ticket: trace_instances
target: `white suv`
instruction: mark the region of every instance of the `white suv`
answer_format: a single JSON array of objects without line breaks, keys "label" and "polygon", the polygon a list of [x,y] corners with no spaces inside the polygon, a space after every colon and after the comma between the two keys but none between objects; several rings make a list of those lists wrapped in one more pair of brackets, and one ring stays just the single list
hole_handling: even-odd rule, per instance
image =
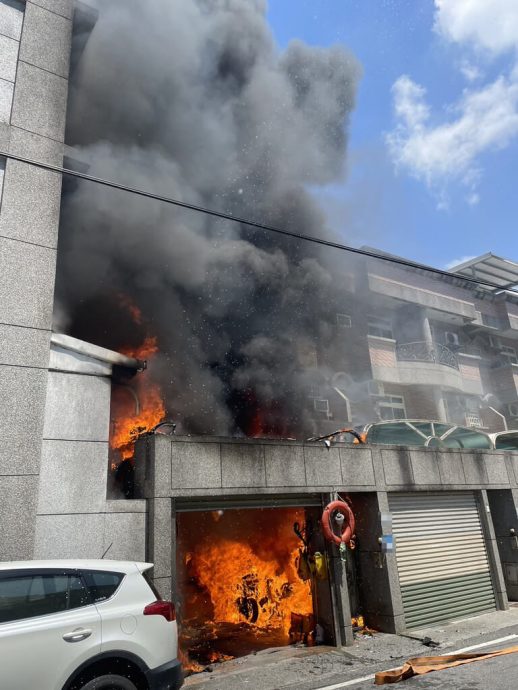
[{"label": "white suv", "polygon": [[177,659],[178,637],[174,605],[161,599],[144,574],[153,564],[102,560],[79,560],[75,561],[36,561],[0,563],[0,689],[5,690],[177,690],[183,682],[180,663]]}]

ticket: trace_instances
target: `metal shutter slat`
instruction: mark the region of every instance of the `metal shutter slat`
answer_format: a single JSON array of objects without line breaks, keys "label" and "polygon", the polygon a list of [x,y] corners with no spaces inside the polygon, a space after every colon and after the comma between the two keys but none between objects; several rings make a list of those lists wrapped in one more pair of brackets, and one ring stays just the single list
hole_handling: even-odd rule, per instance
[{"label": "metal shutter slat", "polygon": [[473,492],[419,494],[389,494],[389,503],[392,519],[395,550],[406,624],[408,628],[443,622],[496,608],[486,549],[477,504]]}]

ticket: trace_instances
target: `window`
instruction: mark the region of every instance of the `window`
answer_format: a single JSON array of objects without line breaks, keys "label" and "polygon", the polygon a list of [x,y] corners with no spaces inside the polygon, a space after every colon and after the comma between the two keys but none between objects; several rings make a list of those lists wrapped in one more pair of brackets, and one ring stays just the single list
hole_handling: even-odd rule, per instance
[{"label": "window", "polygon": [[446,331],[445,334],[445,344],[448,346],[458,346],[459,344],[459,338],[458,334],[450,331]]},{"label": "window", "polygon": [[298,361],[301,367],[306,369],[317,368],[318,366],[318,360],[317,351],[315,347],[306,344],[298,346]]},{"label": "window", "polygon": [[107,599],[114,595],[123,579],[124,575],[120,573],[100,571],[84,571],[83,574],[90,594],[93,602],[99,602]]},{"label": "window", "polygon": [[341,328],[351,328],[352,324],[352,321],[350,316],[346,314],[337,313],[336,318],[337,326]]},{"label": "window", "polygon": [[502,326],[499,318],[495,316],[483,313],[482,312],[481,319],[483,324],[488,327],[498,329]]},{"label": "window", "polygon": [[384,396],[385,394],[384,387],[383,383],[373,380],[367,382],[367,385],[369,394],[373,396]]},{"label": "window", "polygon": [[388,395],[378,399],[377,406],[379,415],[382,420],[389,420],[404,419],[406,415],[404,400],[403,396]]},{"label": "window", "polygon": [[90,604],[88,593],[78,575],[62,573],[54,574],[46,573],[38,574],[12,574],[0,577],[0,623],[58,613]]},{"label": "window", "polygon": [[309,398],[320,398],[321,396],[321,390],[320,386],[314,385],[310,385],[307,390],[307,394]]},{"label": "window", "polygon": [[518,359],[515,348],[503,345],[501,345],[500,350],[495,361],[494,360],[493,367],[495,368],[499,368],[508,366],[512,364],[518,364]]},{"label": "window", "polygon": [[318,412],[326,413],[326,415],[329,411],[329,403],[327,399],[315,399],[314,402],[314,409]]},{"label": "window", "polygon": [[368,334],[372,336],[381,337],[391,339],[393,339],[393,334],[391,321],[387,319],[375,317],[368,317]]},{"label": "window", "polygon": [[500,356],[506,359],[506,363],[518,364],[518,358],[516,352],[516,350],[512,347],[502,345],[501,349]]}]

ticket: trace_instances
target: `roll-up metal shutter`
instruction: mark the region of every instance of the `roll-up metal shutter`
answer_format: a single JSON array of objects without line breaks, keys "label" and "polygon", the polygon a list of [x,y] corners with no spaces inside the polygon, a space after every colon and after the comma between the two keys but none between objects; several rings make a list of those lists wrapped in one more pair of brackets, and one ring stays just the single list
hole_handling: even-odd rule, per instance
[{"label": "roll-up metal shutter", "polygon": [[495,609],[495,601],[489,566],[476,499],[472,492],[436,493],[389,494],[389,504],[392,515],[397,564],[404,609],[406,627],[411,628],[443,622]]}]

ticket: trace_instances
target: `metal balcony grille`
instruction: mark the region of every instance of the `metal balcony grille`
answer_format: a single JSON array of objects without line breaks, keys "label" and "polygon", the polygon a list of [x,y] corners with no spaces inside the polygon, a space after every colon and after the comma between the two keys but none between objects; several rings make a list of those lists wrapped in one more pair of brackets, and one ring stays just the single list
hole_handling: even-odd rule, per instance
[{"label": "metal balcony grille", "polygon": [[445,346],[439,343],[430,343],[422,341],[403,344],[396,346],[396,356],[399,361],[410,361],[434,363],[444,365],[454,369],[459,370],[459,365],[456,355],[449,349]]}]

